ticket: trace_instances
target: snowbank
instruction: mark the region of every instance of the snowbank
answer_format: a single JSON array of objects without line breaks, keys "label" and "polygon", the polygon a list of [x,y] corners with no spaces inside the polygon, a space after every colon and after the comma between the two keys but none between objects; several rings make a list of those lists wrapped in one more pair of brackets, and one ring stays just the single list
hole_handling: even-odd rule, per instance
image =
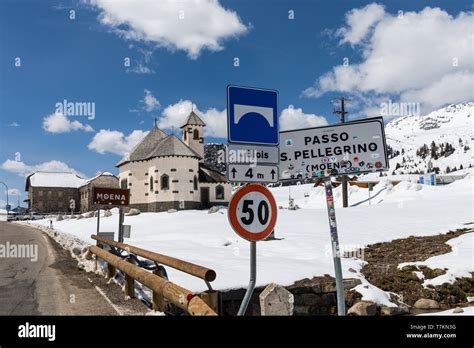
[{"label": "snowbank", "polygon": [[437,315],[435,316],[442,315],[440,316],[451,315],[457,316],[466,315],[470,315],[468,316],[474,315],[474,307],[463,307],[463,312],[461,313],[454,313],[452,312],[456,309],[451,309],[443,311],[437,312],[433,312],[420,314],[418,315],[424,316],[429,315],[427,316],[432,316]]}]

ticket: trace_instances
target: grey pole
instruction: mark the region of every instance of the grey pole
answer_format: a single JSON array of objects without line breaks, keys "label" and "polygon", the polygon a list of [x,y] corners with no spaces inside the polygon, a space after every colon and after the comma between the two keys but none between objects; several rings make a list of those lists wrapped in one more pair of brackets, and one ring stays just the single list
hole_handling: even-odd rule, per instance
[{"label": "grey pole", "polygon": [[334,200],[332,190],[332,185],[331,180],[328,175],[324,180],[327,204],[328,216],[330,228],[331,239],[336,282],[337,300],[338,316],[345,316],[345,305],[343,283],[342,271],[339,244],[337,230],[336,218],[334,204]]},{"label": "grey pole", "polygon": [[238,311],[238,316],[244,316],[248,306],[248,305],[252,296],[256,281],[256,242],[251,240],[250,245],[250,278],[249,285],[246,291],[244,298]]},{"label": "grey pole", "polygon": [[100,226],[100,206],[97,210],[97,230],[96,234],[98,235],[99,234]]},{"label": "grey pole", "polygon": [[123,243],[123,223],[124,219],[123,208],[121,207],[119,207],[119,224],[118,237],[118,241],[121,243]]},{"label": "grey pole", "polygon": [[8,219],[9,211],[9,199],[8,188],[7,184],[2,181],[0,181],[0,183],[2,183],[6,188],[6,203],[7,217]]}]

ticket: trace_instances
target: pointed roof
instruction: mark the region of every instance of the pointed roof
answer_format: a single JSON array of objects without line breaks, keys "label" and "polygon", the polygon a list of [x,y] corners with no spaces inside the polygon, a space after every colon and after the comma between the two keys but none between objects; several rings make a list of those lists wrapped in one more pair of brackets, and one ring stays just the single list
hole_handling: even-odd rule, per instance
[{"label": "pointed roof", "polygon": [[186,145],[174,135],[169,135],[163,139],[147,157],[147,158],[169,156],[187,156],[201,158],[196,152]]},{"label": "pointed roof", "polygon": [[191,112],[184,124],[179,128],[182,128],[188,125],[194,125],[205,126],[205,124],[199,116],[193,111],[191,111]]},{"label": "pointed roof", "polygon": [[117,168],[126,163],[133,161],[147,160],[154,157],[175,156],[187,156],[201,159],[201,156],[185,144],[174,135],[168,135],[158,128],[153,128],[141,142],[137,144],[128,157],[123,158],[116,164]]},{"label": "pointed roof", "polygon": [[167,136],[167,134],[157,127],[154,127],[132,150],[128,156],[124,156],[116,165],[119,166],[126,163],[130,161],[136,161],[145,159],[150,152],[159,144],[159,142]]}]

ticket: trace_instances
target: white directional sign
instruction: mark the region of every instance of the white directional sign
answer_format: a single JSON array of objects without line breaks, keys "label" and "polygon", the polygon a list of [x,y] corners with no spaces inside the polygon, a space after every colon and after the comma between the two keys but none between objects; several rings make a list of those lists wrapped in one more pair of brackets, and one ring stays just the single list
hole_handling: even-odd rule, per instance
[{"label": "white directional sign", "polygon": [[278,167],[271,165],[264,165],[262,166],[258,165],[254,166],[247,164],[228,164],[227,174],[229,181],[236,182],[250,182],[269,183],[273,183],[278,182]]},{"label": "white directional sign", "polygon": [[232,228],[241,237],[250,241],[257,241],[262,240],[268,237],[274,229],[277,217],[277,209],[276,202],[272,194],[266,187],[256,184],[249,184],[239,189],[232,197],[229,203],[228,212],[228,218]]},{"label": "white directional sign", "polygon": [[345,174],[357,174],[369,172],[388,170],[389,166],[386,148],[383,117],[369,119],[322,127],[280,132],[280,160],[279,171],[280,179],[293,179],[317,177]]},{"label": "white directional sign", "polygon": [[228,163],[255,164],[278,164],[279,160],[279,148],[275,146],[251,145],[246,144],[230,143],[227,150],[228,151],[227,156]]}]

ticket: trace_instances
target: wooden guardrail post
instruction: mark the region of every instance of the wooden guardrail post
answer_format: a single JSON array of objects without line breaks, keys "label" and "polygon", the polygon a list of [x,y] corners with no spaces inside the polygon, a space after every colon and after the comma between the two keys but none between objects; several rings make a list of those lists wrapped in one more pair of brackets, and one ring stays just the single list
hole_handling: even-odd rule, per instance
[{"label": "wooden guardrail post", "polygon": [[219,313],[220,305],[219,307],[220,302],[219,295],[220,295],[218,291],[214,290],[208,290],[199,294],[199,297],[211,308],[217,313]]},{"label": "wooden guardrail post", "polygon": [[[125,294],[130,298],[135,298],[135,281],[132,277],[127,274],[125,274]],[[126,260],[130,263],[134,265],[135,265],[135,263],[133,259],[129,256]]]},{"label": "wooden guardrail post", "polygon": [[[154,291],[153,290],[152,297],[152,306],[154,311],[158,311],[163,312],[165,311],[165,305],[166,307],[165,299],[162,293]],[[161,268],[158,268],[152,272],[154,274],[160,277],[160,278],[164,278],[164,275]]]},{"label": "wooden guardrail post", "polygon": [[114,266],[109,263],[107,263],[107,278],[109,279],[114,278],[116,274],[116,270]]}]

